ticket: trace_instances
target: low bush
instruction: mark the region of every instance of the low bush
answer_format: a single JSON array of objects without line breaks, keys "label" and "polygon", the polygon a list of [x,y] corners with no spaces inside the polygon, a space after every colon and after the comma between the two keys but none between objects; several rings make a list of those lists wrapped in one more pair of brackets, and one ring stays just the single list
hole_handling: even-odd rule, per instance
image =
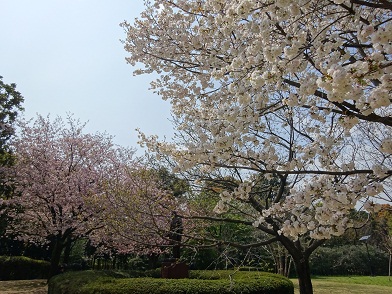
[{"label": "low bush", "polygon": [[79,293],[78,289],[87,284],[94,282],[101,281],[104,283],[109,280],[117,279],[121,279],[141,277],[160,277],[160,268],[155,270],[139,271],[135,270],[129,271],[102,271],[92,270],[73,272],[72,271],[52,277],[49,281],[49,293],[56,294],[75,293]]},{"label": "low bush", "polygon": [[[49,282],[49,287],[48,294],[91,294],[95,293],[106,294],[158,294],[169,293],[207,294],[211,293],[218,294],[240,293],[247,294],[290,294],[294,293],[293,285],[291,281],[281,276],[269,273],[253,272],[242,272],[222,271],[190,271],[190,279],[167,279],[148,277],[137,277],[129,278],[132,274],[120,272],[109,272],[87,271],[74,273],[70,272],[53,277]],[[144,275],[149,274],[156,274],[157,270],[153,272],[144,272]]]},{"label": "low bush", "polygon": [[264,272],[266,271],[262,269],[264,268],[257,267],[247,266],[243,267],[241,267],[237,270],[242,271],[264,271]]},{"label": "low bush", "polygon": [[0,280],[13,280],[36,279],[43,279],[48,278],[48,275],[50,267],[50,263],[46,261],[39,260],[35,260],[27,257],[19,256],[0,256]]}]

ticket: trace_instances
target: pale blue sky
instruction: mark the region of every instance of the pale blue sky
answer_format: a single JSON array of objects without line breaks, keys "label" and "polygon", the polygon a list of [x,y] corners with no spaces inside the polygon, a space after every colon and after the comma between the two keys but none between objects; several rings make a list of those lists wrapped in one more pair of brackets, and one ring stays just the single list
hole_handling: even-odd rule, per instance
[{"label": "pale blue sky", "polygon": [[126,53],[119,39],[125,39],[125,34],[119,23],[126,20],[131,22],[143,9],[143,0],[0,0],[0,25],[1,29],[0,42],[0,74],[6,83],[14,82],[25,99],[24,105],[26,118],[34,117],[36,113],[54,116],[58,115],[65,117],[67,112],[73,113],[75,117],[88,122],[86,130],[90,132],[105,132],[115,136],[115,143],[125,146],[137,147],[137,135],[134,128],[141,128],[145,133],[171,137],[173,132],[170,120],[170,105],[148,90],[151,76],[134,77],[132,74],[133,68],[125,62]]}]

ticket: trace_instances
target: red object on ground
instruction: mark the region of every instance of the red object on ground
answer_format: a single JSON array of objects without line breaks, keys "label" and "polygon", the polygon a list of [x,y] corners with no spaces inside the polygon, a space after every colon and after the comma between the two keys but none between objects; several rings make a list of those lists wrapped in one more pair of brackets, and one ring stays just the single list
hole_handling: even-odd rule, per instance
[{"label": "red object on ground", "polygon": [[167,261],[169,262],[164,262],[162,263],[161,272],[161,276],[162,278],[175,279],[189,278],[189,267],[185,262]]}]

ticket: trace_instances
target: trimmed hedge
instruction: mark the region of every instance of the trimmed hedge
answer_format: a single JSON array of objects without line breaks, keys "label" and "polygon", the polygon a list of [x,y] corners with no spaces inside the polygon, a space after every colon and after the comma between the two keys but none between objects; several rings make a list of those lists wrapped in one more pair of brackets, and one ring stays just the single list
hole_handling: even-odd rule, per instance
[{"label": "trimmed hedge", "polygon": [[136,277],[139,275],[156,275],[159,271],[133,273],[113,272],[92,271],[76,272],[69,272],[53,277],[49,282],[49,287],[48,294],[138,294],[162,294],[167,293],[180,294],[231,294],[235,293],[250,294],[293,294],[294,290],[292,282],[284,277],[274,274],[258,272],[236,272],[219,270],[221,271],[190,271],[190,279],[166,279],[150,277]]},{"label": "trimmed hedge", "polygon": [[15,280],[38,279],[46,279],[49,275],[50,263],[46,261],[39,260],[35,260],[27,257],[21,256],[0,256],[0,280]]}]

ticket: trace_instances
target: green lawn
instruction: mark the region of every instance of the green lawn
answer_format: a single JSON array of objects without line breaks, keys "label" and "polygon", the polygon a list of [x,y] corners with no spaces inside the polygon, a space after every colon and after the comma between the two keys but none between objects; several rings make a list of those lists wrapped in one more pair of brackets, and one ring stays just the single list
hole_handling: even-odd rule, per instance
[{"label": "green lawn", "polygon": [[[312,280],[314,290],[314,294],[361,294],[365,293],[370,294],[392,294],[392,278],[390,279],[387,277],[381,276],[377,277],[361,276],[353,276],[351,277],[313,277]],[[295,279],[290,279],[293,281],[295,288],[295,294],[299,294],[298,285],[298,281]]]}]

